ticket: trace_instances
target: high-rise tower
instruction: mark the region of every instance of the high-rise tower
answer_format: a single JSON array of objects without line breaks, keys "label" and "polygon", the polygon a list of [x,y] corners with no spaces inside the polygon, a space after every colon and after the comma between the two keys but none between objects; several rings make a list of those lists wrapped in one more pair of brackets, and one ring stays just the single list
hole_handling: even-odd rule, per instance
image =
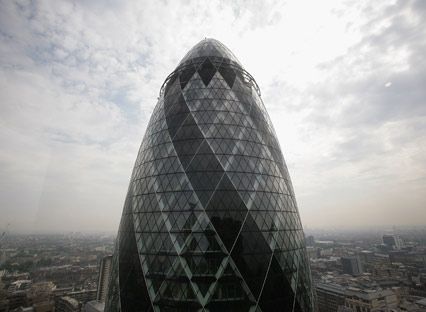
[{"label": "high-rise tower", "polygon": [[168,76],[161,89],[159,100],[152,115],[138,154],[132,175],[117,239],[106,311],[294,311],[314,311],[309,266],[305,248],[304,236],[290,179],[273,127],[260,97],[260,91],[254,79],[241,65],[232,52],[217,40],[205,39],[188,52],[175,70]]},{"label": "high-rise tower", "polygon": [[98,281],[97,293],[96,300],[100,302],[104,302],[106,301],[106,297],[108,290],[110,276],[111,272],[112,257],[113,256],[110,255],[106,256],[101,259],[99,272]]}]

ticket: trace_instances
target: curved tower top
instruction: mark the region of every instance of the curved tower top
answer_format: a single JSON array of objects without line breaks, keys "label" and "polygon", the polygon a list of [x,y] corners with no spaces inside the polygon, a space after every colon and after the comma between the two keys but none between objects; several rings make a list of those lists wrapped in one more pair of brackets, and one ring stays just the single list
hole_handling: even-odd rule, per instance
[{"label": "curved tower top", "polygon": [[182,86],[185,86],[188,78],[192,77],[193,74],[198,71],[205,83],[210,80],[216,70],[219,70],[222,76],[231,88],[232,87],[236,76],[240,76],[240,79],[249,83],[260,97],[260,90],[254,78],[245,70],[240,62],[236,57],[224,44],[217,40],[212,38],[205,38],[198,43],[185,55],[176,68],[165,80],[160,90],[160,97],[166,89],[170,87],[178,76]]},{"label": "curved tower top", "polygon": [[229,59],[237,64],[242,65],[235,56],[224,44],[217,40],[212,38],[206,38],[201,41],[192,48],[183,58],[179,64],[179,66],[183,64],[189,63],[191,60],[200,58],[201,57],[219,57]]},{"label": "curved tower top", "polygon": [[157,105],[152,114],[135,163],[123,211],[114,254],[106,312],[160,311],[211,312],[219,311],[256,312],[282,311],[287,312],[313,312],[313,300],[309,264],[305,248],[304,235],[289,174],[271,122],[261,99],[259,88],[251,75],[244,70],[232,52],[217,40],[205,39],[192,48],[162,85]]}]

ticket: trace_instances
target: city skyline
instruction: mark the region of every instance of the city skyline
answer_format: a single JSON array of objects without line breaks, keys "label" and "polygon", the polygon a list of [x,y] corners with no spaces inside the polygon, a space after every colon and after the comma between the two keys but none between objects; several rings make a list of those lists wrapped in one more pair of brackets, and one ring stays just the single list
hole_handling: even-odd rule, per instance
[{"label": "city skyline", "polygon": [[366,1],[355,3],[269,2],[264,5],[251,2],[228,5],[221,2],[181,4],[177,2],[167,3],[76,2],[24,3],[3,0],[0,4],[0,91],[3,97],[0,112],[0,138],[2,145],[0,156],[0,228],[15,232],[116,231],[135,155],[158,96],[158,87],[183,54],[196,42],[206,37],[217,38],[229,47],[256,78],[272,120],[292,178],[304,226],[308,228],[334,227],[338,228],[425,224],[426,162],[426,112],[424,83],[425,79],[426,25],[424,1],[395,2],[381,1],[373,5]]}]

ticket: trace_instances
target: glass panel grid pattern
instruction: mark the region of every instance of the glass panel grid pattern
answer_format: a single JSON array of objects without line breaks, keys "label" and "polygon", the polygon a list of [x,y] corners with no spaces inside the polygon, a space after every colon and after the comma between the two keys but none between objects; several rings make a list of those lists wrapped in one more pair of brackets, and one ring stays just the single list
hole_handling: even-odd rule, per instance
[{"label": "glass panel grid pattern", "polygon": [[205,39],[190,50],[175,70],[166,80],[160,92],[160,97],[149,123],[136,160],[124,208],[116,245],[109,297],[106,306],[106,311],[276,311],[278,306],[283,311],[314,311],[309,264],[305,248],[304,237],[293,189],[285,162],[271,122],[261,99],[259,89],[254,80],[243,68],[229,49],[215,39]]}]

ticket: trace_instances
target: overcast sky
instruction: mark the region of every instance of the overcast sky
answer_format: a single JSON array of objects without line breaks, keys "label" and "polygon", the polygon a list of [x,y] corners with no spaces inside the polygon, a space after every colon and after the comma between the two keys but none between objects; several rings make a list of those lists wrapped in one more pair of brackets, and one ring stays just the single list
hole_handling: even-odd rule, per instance
[{"label": "overcast sky", "polygon": [[409,225],[426,224],[426,1],[244,1],[36,1],[0,1],[0,229],[9,226],[9,231],[116,231],[122,210],[131,172],[147,123],[156,101],[161,84],[190,48],[205,37],[214,37],[229,47],[260,86],[264,102],[273,122],[290,171],[303,223],[307,228]]}]

